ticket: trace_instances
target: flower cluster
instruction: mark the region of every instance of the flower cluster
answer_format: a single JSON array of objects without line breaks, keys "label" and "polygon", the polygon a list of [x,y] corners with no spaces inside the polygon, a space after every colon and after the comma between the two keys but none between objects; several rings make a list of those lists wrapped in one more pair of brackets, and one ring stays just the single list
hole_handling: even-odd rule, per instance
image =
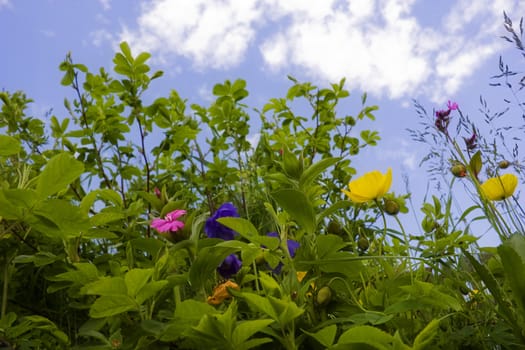
[{"label": "flower cluster", "polygon": [[447,106],[447,110],[439,110],[435,112],[436,116],[435,125],[438,130],[446,134],[448,133],[448,126],[450,122],[450,114],[452,110],[457,110],[459,105],[455,102],[448,101]]}]

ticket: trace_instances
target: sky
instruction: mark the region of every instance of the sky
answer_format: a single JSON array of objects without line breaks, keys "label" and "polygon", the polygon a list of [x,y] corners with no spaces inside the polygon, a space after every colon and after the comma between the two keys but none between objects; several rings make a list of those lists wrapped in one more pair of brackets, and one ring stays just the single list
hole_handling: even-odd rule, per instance
[{"label": "sky", "polygon": [[[359,173],[377,169],[385,172],[390,165],[394,171],[393,189],[399,194],[406,192],[403,176],[408,176],[417,212],[426,191],[428,178],[419,164],[426,151],[409,139],[406,127],[416,128],[418,120],[412,102],[414,98],[429,110],[445,108],[447,100],[455,100],[474,121],[478,116],[480,94],[496,106],[506,96],[503,90],[489,86],[491,76],[498,73],[498,56],[503,55],[511,65],[518,60],[511,45],[500,38],[504,34],[503,11],[507,12],[516,24],[525,13],[525,1],[518,0],[261,0],[85,0],[0,0],[0,31],[3,35],[0,63],[0,89],[10,91],[22,90],[35,101],[31,106],[32,115],[43,118],[50,109],[58,118],[67,116],[63,103],[64,97],[72,97],[70,89],[60,85],[61,73],[57,67],[69,51],[76,63],[84,63],[94,72],[100,67],[113,68],[112,59],[121,41],[128,41],[135,55],[142,51],[150,51],[152,71],[163,70],[166,75],[152,83],[151,93],[166,97],[173,88],[191,103],[210,104],[212,86],[225,80],[246,79],[250,95],[246,104],[259,109],[272,97],[283,97],[290,86],[287,75],[323,86],[345,77],[351,97],[346,113],[358,113],[361,93],[367,92],[369,104],[378,104],[377,119],[368,126],[378,131],[382,139],[377,147],[369,150],[354,163]],[[254,127],[251,137],[256,140],[257,131]]]}]

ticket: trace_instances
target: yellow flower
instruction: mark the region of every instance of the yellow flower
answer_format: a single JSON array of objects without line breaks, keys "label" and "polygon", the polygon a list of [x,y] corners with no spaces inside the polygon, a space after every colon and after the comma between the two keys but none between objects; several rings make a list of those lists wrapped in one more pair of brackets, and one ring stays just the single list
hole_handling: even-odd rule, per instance
[{"label": "yellow flower", "polygon": [[389,190],[392,180],[392,169],[388,167],[387,173],[383,174],[376,170],[367,173],[355,180],[349,182],[348,186],[349,190],[343,189],[341,191],[348,196],[350,200],[356,203],[363,203],[380,198]]},{"label": "yellow flower", "polygon": [[518,180],[517,176],[513,174],[505,174],[498,177],[490,178],[481,185],[481,189],[485,196],[490,200],[502,200],[512,196],[517,186]]}]

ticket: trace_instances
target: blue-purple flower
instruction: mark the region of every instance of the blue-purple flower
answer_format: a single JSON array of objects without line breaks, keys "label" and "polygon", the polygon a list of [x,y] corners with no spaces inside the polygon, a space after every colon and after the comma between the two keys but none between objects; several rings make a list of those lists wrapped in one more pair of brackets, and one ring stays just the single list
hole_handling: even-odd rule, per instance
[{"label": "blue-purple flower", "polygon": [[220,238],[226,240],[233,240],[238,233],[231,229],[219,223],[217,219],[224,217],[239,217],[236,207],[231,203],[228,202],[221,205],[212,216],[207,219],[205,225],[204,230],[206,234],[209,238]]},{"label": "blue-purple flower", "polygon": [[[296,251],[300,246],[300,243],[294,240],[288,239],[287,241],[287,245],[288,251],[291,257],[295,257]],[[276,274],[280,274],[282,267],[282,262],[280,262],[272,271]],[[279,234],[276,232],[271,232],[266,235],[270,237],[280,238]]]},{"label": "blue-purple flower", "polygon": [[242,261],[238,258],[236,254],[232,254],[228,256],[227,256],[217,269],[217,270],[222,277],[226,279],[230,278],[231,276],[236,274],[240,269],[242,265]]}]

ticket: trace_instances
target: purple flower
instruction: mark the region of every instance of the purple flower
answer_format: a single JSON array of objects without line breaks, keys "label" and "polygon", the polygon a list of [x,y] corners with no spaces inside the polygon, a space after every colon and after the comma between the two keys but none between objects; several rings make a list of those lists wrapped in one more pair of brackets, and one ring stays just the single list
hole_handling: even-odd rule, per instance
[{"label": "purple flower", "polygon": [[239,234],[231,229],[217,222],[217,219],[224,217],[239,217],[237,210],[232,203],[227,202],[221,205],[213,215],[206,220],[204,231],[209,238],[220,238],[224,240],[233,240],[235,235]]},{"label": "purple flower", "polygon": [[151,223],[151,227],[156,229],[159,233],[168,232],[176,232],[184,227],[184,223],[181,221],[175,220],[182,216],[186,214],[186,210],[174,210],[166,215],[164,219],[156,218]]},{"label": "purple flower", "polygon": [[227,256],[217,269],[217,270],[222,277],[226,279],[230,278],[231,276],[236,274],[240,269],[242,265],[242,261],[238,258],[236,254],[232,254],[228,256]]},{"label": "purple flower", "polygon": [[458,108],[458,104],[449,100],[447,104],[447,110],[439,110],[435,112],[436,116],[435,126],[439,131],[444,133],[447,134],[448,132],[448,126],[450,122],[450,114],[452,110],[457,110]]},{"label": "purple flower", "polygon": [[[295,257],[296,251],[300,246],[300,243],[294,240],[288,239],[287,241],[287,245],[288,251],[291,257]],[[282,267],[282,262],[280,262],[272,271],[276,274],[280,274]],[[267,236],[272,237],[280,238],[279,234],[276,232],[271,232],[267,234]]]},{"label": "purple flower", "polygon": [[464,137],[464,142],[465,140],[466,147],[468,150],[472,150],[476,148],[477,146],[476,139],[477,141],[477,136],[475,130],[469,139]]}]

